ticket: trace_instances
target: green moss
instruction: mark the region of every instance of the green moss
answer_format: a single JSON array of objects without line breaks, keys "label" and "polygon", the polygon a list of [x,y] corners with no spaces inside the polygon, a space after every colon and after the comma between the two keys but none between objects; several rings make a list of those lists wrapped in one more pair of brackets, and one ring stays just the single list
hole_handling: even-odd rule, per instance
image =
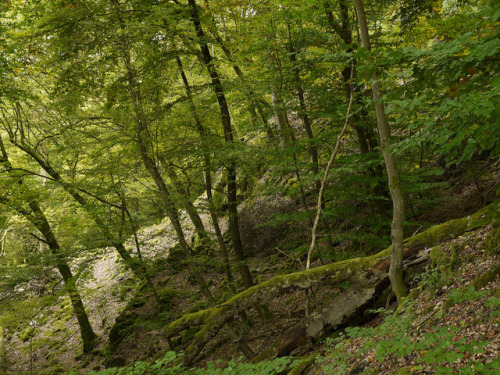
[{"label": "green moss", "polygon": [[27,342],[30,338],[34,337],[37,333],[37,331],[34,327],[30,326],[29,326],[20,333],[19,338],[22,342]]},{"label": "green moss", "polygon": [[133,325],[135,324],[138,318],[136,314],[128,309],[129,305],[123,312],[117,317],[115,323],[112,328],[109,335],[107,344],[106,349],[106,353],[107,361],[111,360],[112,355],[120,343],[123,339],[131,334]]},{"label": "green moss", "polygon": [[419,288],[415,288],[408,294],[407,298],[411,300],[412,300],[416,299],[419,295],[421,291]]},{"label": "green moss", "polygon": [[474,286],[476,290],[478,290],[482,288],[488,284],[489,283],[495,280],[496,276],[500,274],[500,264],[498,264],[495,266],[483,275],[477,278],[473,283]]},{"label": "green moss", "polygon": [[391,375],[411,375],[412,373],[412,372],[409,368],[405,367],[405,368],[398,369],[391,373]]},{"label": "green moss", "polygon": [[112,367],[119,367],[124,366],[126,362],[124,358],[122,357],[111,357],[104,362],[104,366],[107,368]]},{"label": "green moss", "polygon": [[162,308],[163,310],[170,309],[173,307],[173,300],[177,295],[178,297],[179,293],[177,290],[169,288],[165,288],[165,289],[158,290],[158,295],[162,304]]},{"label": "green moss", "polygon": [[67,373],[67,371],[63,366],[62,364],[56,364],[58,365],[50,364],[49,369],[50,367],[48,374],[63,374]]},{"label": "green moss", "polygon": [[489,255],[495,255],[500,253],[500,220],[496,219],[492,225],[492,229],[486,238],[482,245],[482,249]]},{"label": "green moss", "polygon": [[203,238],[200,237],[198,233],[195,233],[192,238],[192,244],[191,246],[195,255],[204,255],[213,257],[215,253],[212,245],[212,241],[208,238],[207,237]]},{"label": "green moss", "polygon": [[438,268],[448,267],[455,268],[459,263],[459,253],[460,245],[454,243],[449,249],[449,253],[444,251],[440,245],[433,247],[430,252],[430,257],[433,267]]},{"label": "green moss", "polygon": [[169,265],[172,271],[177,272],[179,272],[183,270],[185,266],[186,255],[179,244],[176,244],[176,245],[169,249],[169,253],[168,255],[167,262]]},{"label": "green moss", "polygon": [[44,356],[44,358],[48,361],[49,361],[53,358],[55,353],[51,352],[47,352]]},{"label": "green moss", "polygon": [[304,373],[307,368],[313,364],[317,356],[318,355],[314,354],[305,358],[301,361],[295,366],[294,366],[290,372],[288,372],[288,375],[300,375]]},{"label": "green moss", "polygon": [[183,331],[181,338],[181,345],[185,344],[192,341],[194,337],[200,330],[200,328],[198,327],[192,327],[188,329]]},{"label": "green moss", "polygon": [[274,340],[274,342],[269,345],[256,356],[252,361],[252,363],[256,363],[264,361],[271,360],[277,356],[281,338],[277,338],[279,339]]},{"label": "green moss", "polygon": [[500,198],[488,206],[480,210],[471,216],[464,218],[452,220],[442,224],[434,226],[419,234],[405,240],[405,245],[409,247],[420,245],[424,245],[428,247],[434,246],[447,239],[452,238],[466,231],[472,230],[488,224],[499,216],[500,206]]},{"label": "green moss", "polygon": [[408,239],[405,243],[408,247],[419,245],[424,245],[429,247],[435,245],[440,242],[447,239],[451,238],[465,231],[471,223],[471,220],[467,218],[452,220],[443,224],[434,226],[419,234]]}]

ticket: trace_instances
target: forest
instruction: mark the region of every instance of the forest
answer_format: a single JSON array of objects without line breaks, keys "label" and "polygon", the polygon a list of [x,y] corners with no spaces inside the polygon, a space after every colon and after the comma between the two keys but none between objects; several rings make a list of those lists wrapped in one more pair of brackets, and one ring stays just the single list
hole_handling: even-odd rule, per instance
[{"label": "forest", "polygon": [[0,1],[0,375],[25,374],[165,375],[172,374],[401,374],[500,374],[500,4],[493,0],[4,0]]}]

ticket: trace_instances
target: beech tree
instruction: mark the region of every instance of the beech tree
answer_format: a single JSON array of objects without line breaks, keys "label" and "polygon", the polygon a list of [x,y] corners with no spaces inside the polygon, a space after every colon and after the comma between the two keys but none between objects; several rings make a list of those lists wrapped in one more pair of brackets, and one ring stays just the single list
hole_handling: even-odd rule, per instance
[{"label": "beech tree", "polygon": [[[403,257],[415,256],[416,246],[436,246],[430,232],[416,240],[410,236],[430,226],[425,214],[442,202],[439,190],[452,175],[471,179],[483,204],[491,200],[494,188],[481,185],[500,154],[498,55],[500,43],[496,29],[500,14],[490,1],[437,2],[433,1],[291,0],[164,0],[58,1],[9,1],[0,4],[0,137],[2,149],[0,180],[0,267],[0,283],[11,286],[8,271],[20,272],[32,246],[14,237],[19,233],[33,233],[42,269],[57,269],[66,284],[87,353],[97,341],[83,306],[77,266],[70,249],[91,263],[96,255],[116,250],[120,267],[129,268],[140,293],[156,299],[156,312],[168,334],[153,334],[156,341],[168,336],[170,349],[186,349],[184,362],[190,365],[203,355],[203,348],[223,331],[249,360],[257,354],[251,341],[254,327],[269,317],[264,307],[270,303],[279,320],[289,312],[274,304],[277,296],[318,287],[340,292],[331,302],[353,313],[391,286],[399,302],[404,298]],[[344,318],[326,316],[308,291],[311,304],[296,313],[298,319],[316,326],[316,334]],[[184,284],[193,293],[176,295],[191,312],[171,311],[161,292]],[[148,233],[161,226],[164,236],[142,256],[141,250],[149,243]],[[470,228],[462,220],[459,229]],[[404,266],[414,265],[408,257]]]},{"label": "beech tree", "polygon": [[[80,295],[75,284],[75,279],[49,223],[40,206],[33,196],[33,192],[23,192],[27,197],[27,202],[12,202],[8,197],[0,195],[0,204],[13,207],[23,216],[40,232],[54,257],[54,262],[64,282],[80,329],[80,333],[83,341],[83,350],[87,355],[93,349],[97,336],[93,330],[86,312]],[[0,150],[1,154],[0,163],[3,168],[11,177],[14,184],[18,184],[23,189],[25,186],[22,176],[15,170],[10,161],[2,139],[0,136]]]},{"label": "beech tree", "polygon": [[[390,132],[385,113],[385,106],[380,84],[375,71],[372,77],[372,88],[380,140],[380,144],[381,150],[384,156],[392,201],[393,205],[393,219],[391,231],[392,243],[392,253],[391,264],[389,274],[393,290],[397,297],[399,302],[405,297],[407,293],[403,278],[403,272],[402,265],[404,249],[404,222],[405,218],[404,211],[404,200],[401,187],[398,169],[394,153],[387,149],[391,146],[390,136]],[[366,16],[362,0],[354,0],[357,12],[362,41],[362,46],[369,51],[371,50],[370,39],[366,20]]]}]

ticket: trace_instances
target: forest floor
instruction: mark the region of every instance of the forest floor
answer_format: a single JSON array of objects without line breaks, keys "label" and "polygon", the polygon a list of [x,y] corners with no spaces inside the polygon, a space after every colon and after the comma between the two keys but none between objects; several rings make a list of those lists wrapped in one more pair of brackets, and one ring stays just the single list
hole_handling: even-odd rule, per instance
[{"label": "forest floor", "polygon": [[[70,369],[82,373],[112,365],[122,365],[138,360],[151,360],[161,357],[168,345],[161,328],[186,312],[192,312],[207,307],[182,265],[166,261],[168,251],[176,244],[167,221],[141,230],[139,234],[143,255],[155,272],[155,280],[165,305],[162,311],[157,310],[152,299],[138,292],[138,287],[109,248],[91,256],[94,260],[80,286],[94,329],[101,338],[91,357],[82,357],[75,321],[66,297],[59,297],[59,307],[48,308],[41,305],[40,315],[34,320],[38,325],[36,332],[27,339],[26,328],[10,336],[7,347],[10,374],[45,374],[68,373]],[[400,322],[407,322],[408,338],[413,344],[423,340],[436,340],[432,335],[444,328],[453,333],[445,337],[448,341],[457,339],[462,345],[484,343],[481,350],[463,356],[449,366],[458,367],[469,355],[482,362],[498,360],[500,337],[498,306],[491,302],[492,298],[500,298],[498,276],[475,292],[469,290],[468,286],[499,264],[498,254],[485,254],[481,244],[492,226],[466,233],[440,244],[445,259],[456,259],[454,264],[441,263],[434,271],[426,271],[414,288],[412,306],[398,313]],[[309,374],[354,374],[374,370],[373,374],[388,374],[403,368],[420,374],[431,370],[432,364],[420,363],[418,358],[434,352],[432,347],[415,350],[409,354],[389,353],[382,359],[377,344],[403,338],[392,332],[390,317],[394,315],[392,307],[361,327],[370,337],[349,338],[338,342],[326,339],[313,343],[309,342],[292,354],[299,357],[315,354],[318,359],[310,368]],[[304,269],[301,258],[282,251],[280,242],[308,238],[307,227],[259,229],[253,228],[262,218],[254,213],[259,211],[286,212],[294,207],[289,200],[255,201],[248,207],[242,206],[243,237],[250,249],[248,262],[258,283],[275,276]],[[495,197],[494,187],[500,180],[499,168],[485,172],[487,176],[464,178],[460,174],[450,177],[448,186],[435,195],[452,197],[431,212],[425,210],[417,219],[434,224],[471,214]],[[252,350],[257,353],[277,344],[284,333],[304,320],[306,301],[305,292],[294,292],[277,296],[269,306],[273,319],[263,322],[252,312],[245,317],[247,325],[241,332]],[[209,361],[221,360],[219,367],[240,355],[232,341],[222,333],[208,344],[200,356],[197,366],[203,366]],[[222,303],[231,296],[223,277],[222,267],[213,253],[207,253],[199,263],[218,301]],[[121,316],[124,323],[111,356],[107,339]],[[338,291],[325,288],[315,289],[310,297],[313,305]],[[180,338],[179,347],[184,349],[197,330],[190,330]],[[343,352],[341,360],[331,349],[336,345]],[[321,265],[317,259],[312,267]],[[386,331],[376,332],[381,327]]]},{"label": "forest floor", "polygon": [[[326,340],[321,347],[317,362],[307,374],[392,374],[404,369],[409,373],[427,374],[436,372],[436,367],[442,367],[446,373],[498,373],[494,371],[480,370],[482,364],[496,362],[496,371],[500,366],[500,260],[498,246],[494,255],[484,250],[483,242],[493,228],[487,226],[441,243],[441,263],[427,270],[419,279],[410,293],[411,298],[407,305],[395,311],[395,303],[371,321],[360,327],[358,331],[348,331],[352,334],[336,341]],[[465,372],[464,367],[471,362],[477,362],[470,372]]]}]

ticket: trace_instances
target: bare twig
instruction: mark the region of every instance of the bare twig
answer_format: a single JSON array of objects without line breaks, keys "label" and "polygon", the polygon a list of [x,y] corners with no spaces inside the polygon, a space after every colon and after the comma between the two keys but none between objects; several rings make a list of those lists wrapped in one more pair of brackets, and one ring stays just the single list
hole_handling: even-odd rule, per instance
[{"label": "bare twig", "polygon": [[[352,83],[351,81],[350,90],[350,98],[344,125],[342,130],[338,136],[336,144],[326,168],[324,176],[321,182],[321,187],[318,196],[317,210],[315,219],[314,224],[312,230],[312,235],[310,247],[308,251],[307,261],[306,265],[306,269],[310,269],[311,261],[312,254],[316,246],[317,233],[317,229],[321,215],[322,210],[321,205],[324,191],[328,177],[328,175],[334,160],[338,152],[341,140],[347,128],[349,120],[349,116],[352,106],[354,95],[354,91],[352,87]],[[354,64],[352,64],[351,69],[351,80],[352,80],[354,68]]]}]

